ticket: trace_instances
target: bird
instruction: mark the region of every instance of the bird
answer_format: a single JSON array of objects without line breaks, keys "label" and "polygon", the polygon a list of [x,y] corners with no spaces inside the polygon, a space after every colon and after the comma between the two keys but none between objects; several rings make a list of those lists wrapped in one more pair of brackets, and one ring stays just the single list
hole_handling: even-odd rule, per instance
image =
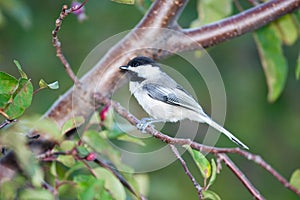
[{"label": "bird", "polygon": [[249,149],[247,146],[231,133],[223,127],[217,123],[203,111],[202,107],[198,103],[191,94],[161,69],[160,65],[151,58],[143,56],[137,56],[132,59],[125,65],[119,67],[120,71],[129,74],[129,89],[143,109],[152,117],[150,118],[142,118],[136,127],[143,132],[147,126],[153,123],[160,122],[176,122],[185,119],[201,123],[205,123],[227,136],[228,138],[239,146],[245,149]]}]

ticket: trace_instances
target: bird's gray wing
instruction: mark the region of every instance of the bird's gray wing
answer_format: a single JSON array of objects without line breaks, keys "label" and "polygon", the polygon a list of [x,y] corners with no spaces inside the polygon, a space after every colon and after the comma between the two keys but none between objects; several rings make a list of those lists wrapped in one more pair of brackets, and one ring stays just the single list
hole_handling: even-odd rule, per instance
[{"label": "bird's gray wing", "polygon": [[144,85],[143,84],[143,89],[147,92],[150,97],[157,100],[173,105],[184,107],[190,110],[192,110],[198,112],[202,112],[202,108],[201,107],[188,92],[179,85],[175,87],[169,88],[171,87],[166,87],[162,85],[152,83],[148,83]]}]

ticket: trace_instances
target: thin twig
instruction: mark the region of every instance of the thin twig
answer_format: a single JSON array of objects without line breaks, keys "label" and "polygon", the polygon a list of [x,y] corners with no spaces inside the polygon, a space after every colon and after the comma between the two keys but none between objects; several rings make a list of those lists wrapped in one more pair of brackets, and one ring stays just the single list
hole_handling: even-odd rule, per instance
[{"label": "thin twig", "polygon": [[202,187],[200,185],[196,180],[189,170],[186,163],[185,162],[181,156],[177,149],[174,145],[171,144],[169,145],[172,151],[175,155],[177,159],[181,162],[181,164],[183,167],[185,172],[190,179],[194,185],[194,186],[196,189],[198,194],[198,198],[201,199],[203,199],[202,191]]},{"label": "thin twig", "polygon": [[17,121],[16,119],[11,120],[7,119],[5,119],[0,125],[0,129],[1,129],[10,124]]},{"label": "thin twig", "polygon": [[253,185],[244,174],[232,161],[227,155],[223,153],[219,153],[218,155],[217,153],[218,158],[222,160],[227,166],[238,178],[248,190],[253,196],[255,199],[259,200],[263,200],[265,199]]},{"label": "thin twig", "polygon": [[[300,196],[300,190],[294,187],[281,175],[272,167],[264,160],[258,155],[253,154],[247,151],[243,150],[239,148],[221,148],[209,146],[204,145],[193,141],[189,139],[177,138],[173,138],[160,132],[156,130],[151,126],[148,126],[145,130],[150,134],[162,141],[168,144],[187,145],[191,146],[194,149],[198,150],[202,152],[217,154],[224,153],[232,153],[240,155],[247,159],[252,161],[260,166],[275,177],[278,181],[284,185],[284,186]],[[94,95],[96,103],[110,104],[118,114],[124,118],[134,126],[140,121],[123,107],[118,103],[112,100],[105,97],[98,93]]]},{"label": "thin twig", "polygon": [[56,49],[56,54],[62,63],[67,73],[71,79],[76,85],[80,85],[80,81],[79,80],[72,70],[70,65],[63,53],[61,47],[61,43],[59,40],[57,35],[59,30],[60,30],[62,23],[65,17],[69,15],[71,13],[78,10],[84,6],[84,4],[86,4],[88,0],[85,0],[82,4],[78,6],[72,7],[69,10],[67,6],[68,5],[64,5],[58,19],[56,20],[55,24],[55,28],[52,32],[52,41],[53,45]]}]

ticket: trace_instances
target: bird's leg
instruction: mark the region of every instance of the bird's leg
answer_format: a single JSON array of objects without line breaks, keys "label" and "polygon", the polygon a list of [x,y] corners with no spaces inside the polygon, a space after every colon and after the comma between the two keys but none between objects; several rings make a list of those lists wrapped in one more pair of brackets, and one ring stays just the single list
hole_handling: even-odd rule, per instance
[{"label": "bird's leg", "polygon": [[143,133],[147,132],[144,130],[146,129],[148,125],[152,125],[154,123],[161,122],[165,121],[164,120],[149,118],[142,118],[137,124],[136,126],[138,130],[139,130]]}]

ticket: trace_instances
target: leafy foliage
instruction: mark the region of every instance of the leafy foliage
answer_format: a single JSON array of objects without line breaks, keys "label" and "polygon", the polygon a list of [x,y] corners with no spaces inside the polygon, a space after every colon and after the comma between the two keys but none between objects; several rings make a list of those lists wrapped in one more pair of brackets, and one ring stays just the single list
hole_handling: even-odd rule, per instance
[{"label": "leafy foliage", "polygon": [[[217,173],[217,167],[215,162],[213,158],[211,161],[211,164],[202,153],[198,151],[193,149],[189,146],[185,146],[185,147],[191,155],[199,170],[204,180],[202,195],[203,195],[203,199],[219,200],[220,198],[215,192],[208,190],[210,186],[212,186],[215,181]],[[207,182],[208,180],[208,184]]]},{"label": "leafy foliage", "polygon": [[[288,66],[282,47],[282,45],[293,45],[299,37],[300,19],[299,10],[294,13],[284,16],[274,22],[270,25],[268,25],[256,31],[253,35],[257,46],[267,82],[268,88],[268,101],[273,102],[279,98],[285,86],[287,76]],[[191,23],[191,27],[197,27],[220,20],[227,16],[233,14],[232,4],[232,0],[221,1],[217,3],[211,0],[198,0],[198,4],[197,8],[198,14],[198,18]],[[299,79],[300,69],[300,59],[298,58],[296,69],[296,78]]]}]

